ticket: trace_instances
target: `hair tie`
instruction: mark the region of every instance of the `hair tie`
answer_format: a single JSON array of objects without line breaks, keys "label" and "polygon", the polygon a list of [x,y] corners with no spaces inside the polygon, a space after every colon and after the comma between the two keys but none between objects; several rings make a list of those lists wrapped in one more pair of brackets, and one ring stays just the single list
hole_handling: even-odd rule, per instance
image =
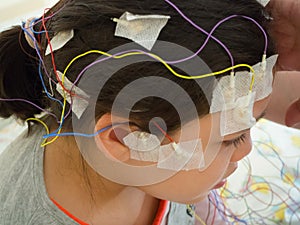
[{"label": "hair tie", "polygon": [[35,36],[33,30],[32,30],[30,25],[33,20],[35,20],[35,18],[31,18],[27,20],[25,24],[24,29],[25,38],[30,47],[33,47],[31,48],[36,49],[35,44]]}]

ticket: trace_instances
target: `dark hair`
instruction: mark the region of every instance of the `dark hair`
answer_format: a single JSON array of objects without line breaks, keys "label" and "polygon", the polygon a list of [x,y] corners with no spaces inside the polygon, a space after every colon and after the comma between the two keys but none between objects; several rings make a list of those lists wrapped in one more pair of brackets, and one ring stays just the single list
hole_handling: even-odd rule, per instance
[{"label": "dark hair", "polygon": [[[69,62],[76,56],[89,50],[96,49],[107,51],[130,42],[126,39],[114,36],[115,25],[111,18],[118,17],[126,11],[136,14],[156,14],[171,15],[170,20],[159,36],[159,40],[173,42],[194,52],[202,45],[207,36],[198,31],[184,20],[169,4],[162,0],[153,1],[147,0],[142,1],[134,0],[125,1],[121,0],[62,0],[49,11],[47,15],[55,14],[45,22],[51,39],[56,32],[73,29],[75,33],[74,38],[63,47],[54,53],[57,69],[63,71]],[[50,108],[59,117],[62,108],[55,102],[50,102],[43,92],[38,73],[38,63],[35,51],[29,47],[24,38],[24,34],[19,27],[0,33],[0,98],[21,98],[29,100],[44,108]],[[156,62],[134,64],[119,71],[114,75],[102,90],[97,107],[98,116],[110,111],[112,103],[120,90],[134,79],[149,76],[160,76],[170,79],[180,85],[191,97],[195,103],[199,116],[207,114],[209,110],[209,102],[203,94],[195,81],[181,79],[174,76],[163,66]],[[268,22],[263,7],[255,0],[196,0],[188,1],[174,0],[175,4],[189,17],[197,24],[209,32],[217,22],[231,15],[243,15],[253,18],[267,30]],[[214,36],[225,44],[235,59],[235,64],[244,63],[254,65],[261,60],[265,44],[265,40],[261,30],[252,22],[240,17],[231,19],[223,24],[214,32]],[[150,97],[140,101],[135,105],[136,109],[148,109],[143,113],[131,113],[131,119],[144,130],[148,130],[148,121],[154,117],[162,117],[170,130],[176,129],[180,123],[176,110],[166,101],[159,98]],[[217,71],[231,66],[228,55],[220,45],[212,40],[210,40],[199,56],[205,61],[212,71]],[[26,103],[0,101],[0,116],[7,117],[14,115],[23,120],[40,112],[38,109]],[[74,81],[81,70],[100,56],[90,55],[78,60],[70,69],[68,73],[68,79]],[[47,45],[46,36],[42,34],[37,38],[41,40],[41,51],[44,52]],[[44,60],[48,70],[53,74],[51,59],[48,55]],[[274,47],[270,36],[267,55],[274,55]],[[36,24],[34,30],[43,30],[42,25]],[[55,97],[61,99],[58,93]]]}]

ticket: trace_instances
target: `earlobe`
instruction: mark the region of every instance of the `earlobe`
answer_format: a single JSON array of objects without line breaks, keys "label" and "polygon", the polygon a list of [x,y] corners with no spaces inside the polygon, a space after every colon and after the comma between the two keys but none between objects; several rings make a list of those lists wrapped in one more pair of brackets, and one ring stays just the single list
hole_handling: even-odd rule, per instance
[{"label": "earlobe", "polygon": [[[111,114],[105,114],[99,118],[97,122],[95,127],[95,131],[97,131],[107,127],[104,131],[99,133],[95,138],[95,142],[98,148],[98,150],[102,152],[107,157],[111,159],[112,160],[124,162],[129,160],[130,158],[130,154],[129,150],[123,143],[123,137],[124,137],[131,131],[124,129],[126,128],[118,127],[122,125],[120,125],[112,126],[112,118]],[[115,117],[113,121],[116,121]]]}]

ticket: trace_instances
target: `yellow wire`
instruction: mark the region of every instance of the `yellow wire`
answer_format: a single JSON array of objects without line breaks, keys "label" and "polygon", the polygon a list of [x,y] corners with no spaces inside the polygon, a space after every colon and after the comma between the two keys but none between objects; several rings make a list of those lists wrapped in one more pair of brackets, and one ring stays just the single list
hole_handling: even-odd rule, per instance
[{"label": "yellow wire", "polygon": [[36,118],[28,118],[28,120],[27,118],[25,122],[32,121],[36,121],[42,124],[46,130],[47,134],[49,134],[49,129],[47,125],[41,120]]},{"label": "yellow wire", "polygon": [[[64,117],[64,116],[66,105],[66,95],[64,90],[63,94],[64,93],[63,99],[64,97],[63,106],[62,112],[60,122],[61,125]],[[62,126],[58,131],[56,136],[50,141],[45,143],[41,143],[43,144],[41,146],[43,147],[54,142],[55,141],[56,141],[59,136],[58,136],[61,132]],[[62,86],[64,83],[64,76],[62,79]]]},{"label": "yellow wire", "polygon": [[[163,59],[156,55],[151,53],[138,52],[138,51],[127,53],[117,56],[112,55],[108,53],[98,50],[91,50],[77,56],[71,60],[65,69],[62,76],[62,86],[64,83],[64,79],[68,70],[73,63],[80,58],[85,56],[89,54],[100,54],[117,59],[119,59],[130,56],[144,54],[149,55],[161,62],[166,68],[176,76],[183,79],[199,79],[214,76],[216,76],[241,67],[248,67],[253,74],[252,79],[250,86],[250,90],[251,92],[254,84],[255,76],[255,72],[253,68],[250,65],[246,64],[240,64],[227,68],[223,70],[206,74],[194,76],[187,76],[180,74],[179,74],[170,67]],[[64,91],[64,94],[63,99],[64,97],[63,108],[60,123],[62,123],[64,116],[66,105],[66,95]],[[61,127],[57,132],[57,136],[50,141],[46,143],[43,144],[43,146],[47,145],[54,142],[58,137],[58,136],[61,132]]]},{"label": "yellow wire", "polygon": [[206,225],[206,224],[195,212],[190,206],[190,205],[187,204],[187,207],[188,209],[195,217],[202,225]]},{"label": "yellow wire", "polygon": [[[47,134],[51,133],[49,131],[49,130],[48,126],[41,120],[37,118],[29,118],[24,122],[32,121],[36,121],[43,125],[45,129]],[[41,147],[45,147],[44,146],[46,139],[42,142]]]},{"label": "yellow wire", "polygon": [[252,80],[250,86],[250,91],[252,91],[254,83],[255,77],[255,72],[252,66],[251,66],[247,64],[239,64],[219,71],[201,75],[193,76],[184,76],[186,75],[179,74],[170,67],[163,59],[156,55],[151,53],[137,52],[132,52],[123,54],[119,56],[115,56],[105,52],[98,50],[91,50],[77,56],[73,59],[70,62],[67,66],[64,71],[63,76],[64,77],[66,73],[69,68],[73,63],[75,61],[80,58],[89,54],[94,54],[92,53],[101,54],[110,57],[114,58],[119,59],[130,56],[144,54],[149,55],[161,62],[166,68],[176,76],[183,79],[200,79],[213,76],[216,76],[238,68],[243,67],[249,68],[249,70],[253,73]]},{"label": "yellow wire", "polygon": [[[66,105],[66,94],[64,90],[63,93],[63,107],[60,120],[60,125],[62,126],[62,122],[64,118],[65,111]],[[57,140],[59,136],[58,136],[61,132],[62,127],[60,127],[60,128],[57,133],[55,137],[50,141],[47,142],[43,142],[41,146],[43,147],[52,143]],[[62,76],[62,85],[64,85],[64,80],[65,76]]]}]

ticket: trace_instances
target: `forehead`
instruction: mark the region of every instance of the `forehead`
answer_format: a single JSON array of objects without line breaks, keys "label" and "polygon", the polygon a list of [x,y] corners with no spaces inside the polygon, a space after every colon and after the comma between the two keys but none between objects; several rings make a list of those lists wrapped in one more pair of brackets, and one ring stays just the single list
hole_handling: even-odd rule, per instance
[{"label": "forehead", "polygon": [[[218,113],[208,114],[203,117],[193,120],[187,123],[182,127],[180,131],[175,132],[172,136],[176,139],[190,140],[192,138],[201,138],[205,143],[212,135],[215,138],[222,138],[220,131],[220,127],[221,125],[220,120],[220,116],[221,112],[216,112]],[[266,109],[270,99],[270,96],[265,98],[254,103],[253,111],[253,115],[256,120],[261,119],[264,115]],[[246,131],[244,130],[231,134],[227,135],[226,134],[226,138],[233,138],[242,133]]]}]

